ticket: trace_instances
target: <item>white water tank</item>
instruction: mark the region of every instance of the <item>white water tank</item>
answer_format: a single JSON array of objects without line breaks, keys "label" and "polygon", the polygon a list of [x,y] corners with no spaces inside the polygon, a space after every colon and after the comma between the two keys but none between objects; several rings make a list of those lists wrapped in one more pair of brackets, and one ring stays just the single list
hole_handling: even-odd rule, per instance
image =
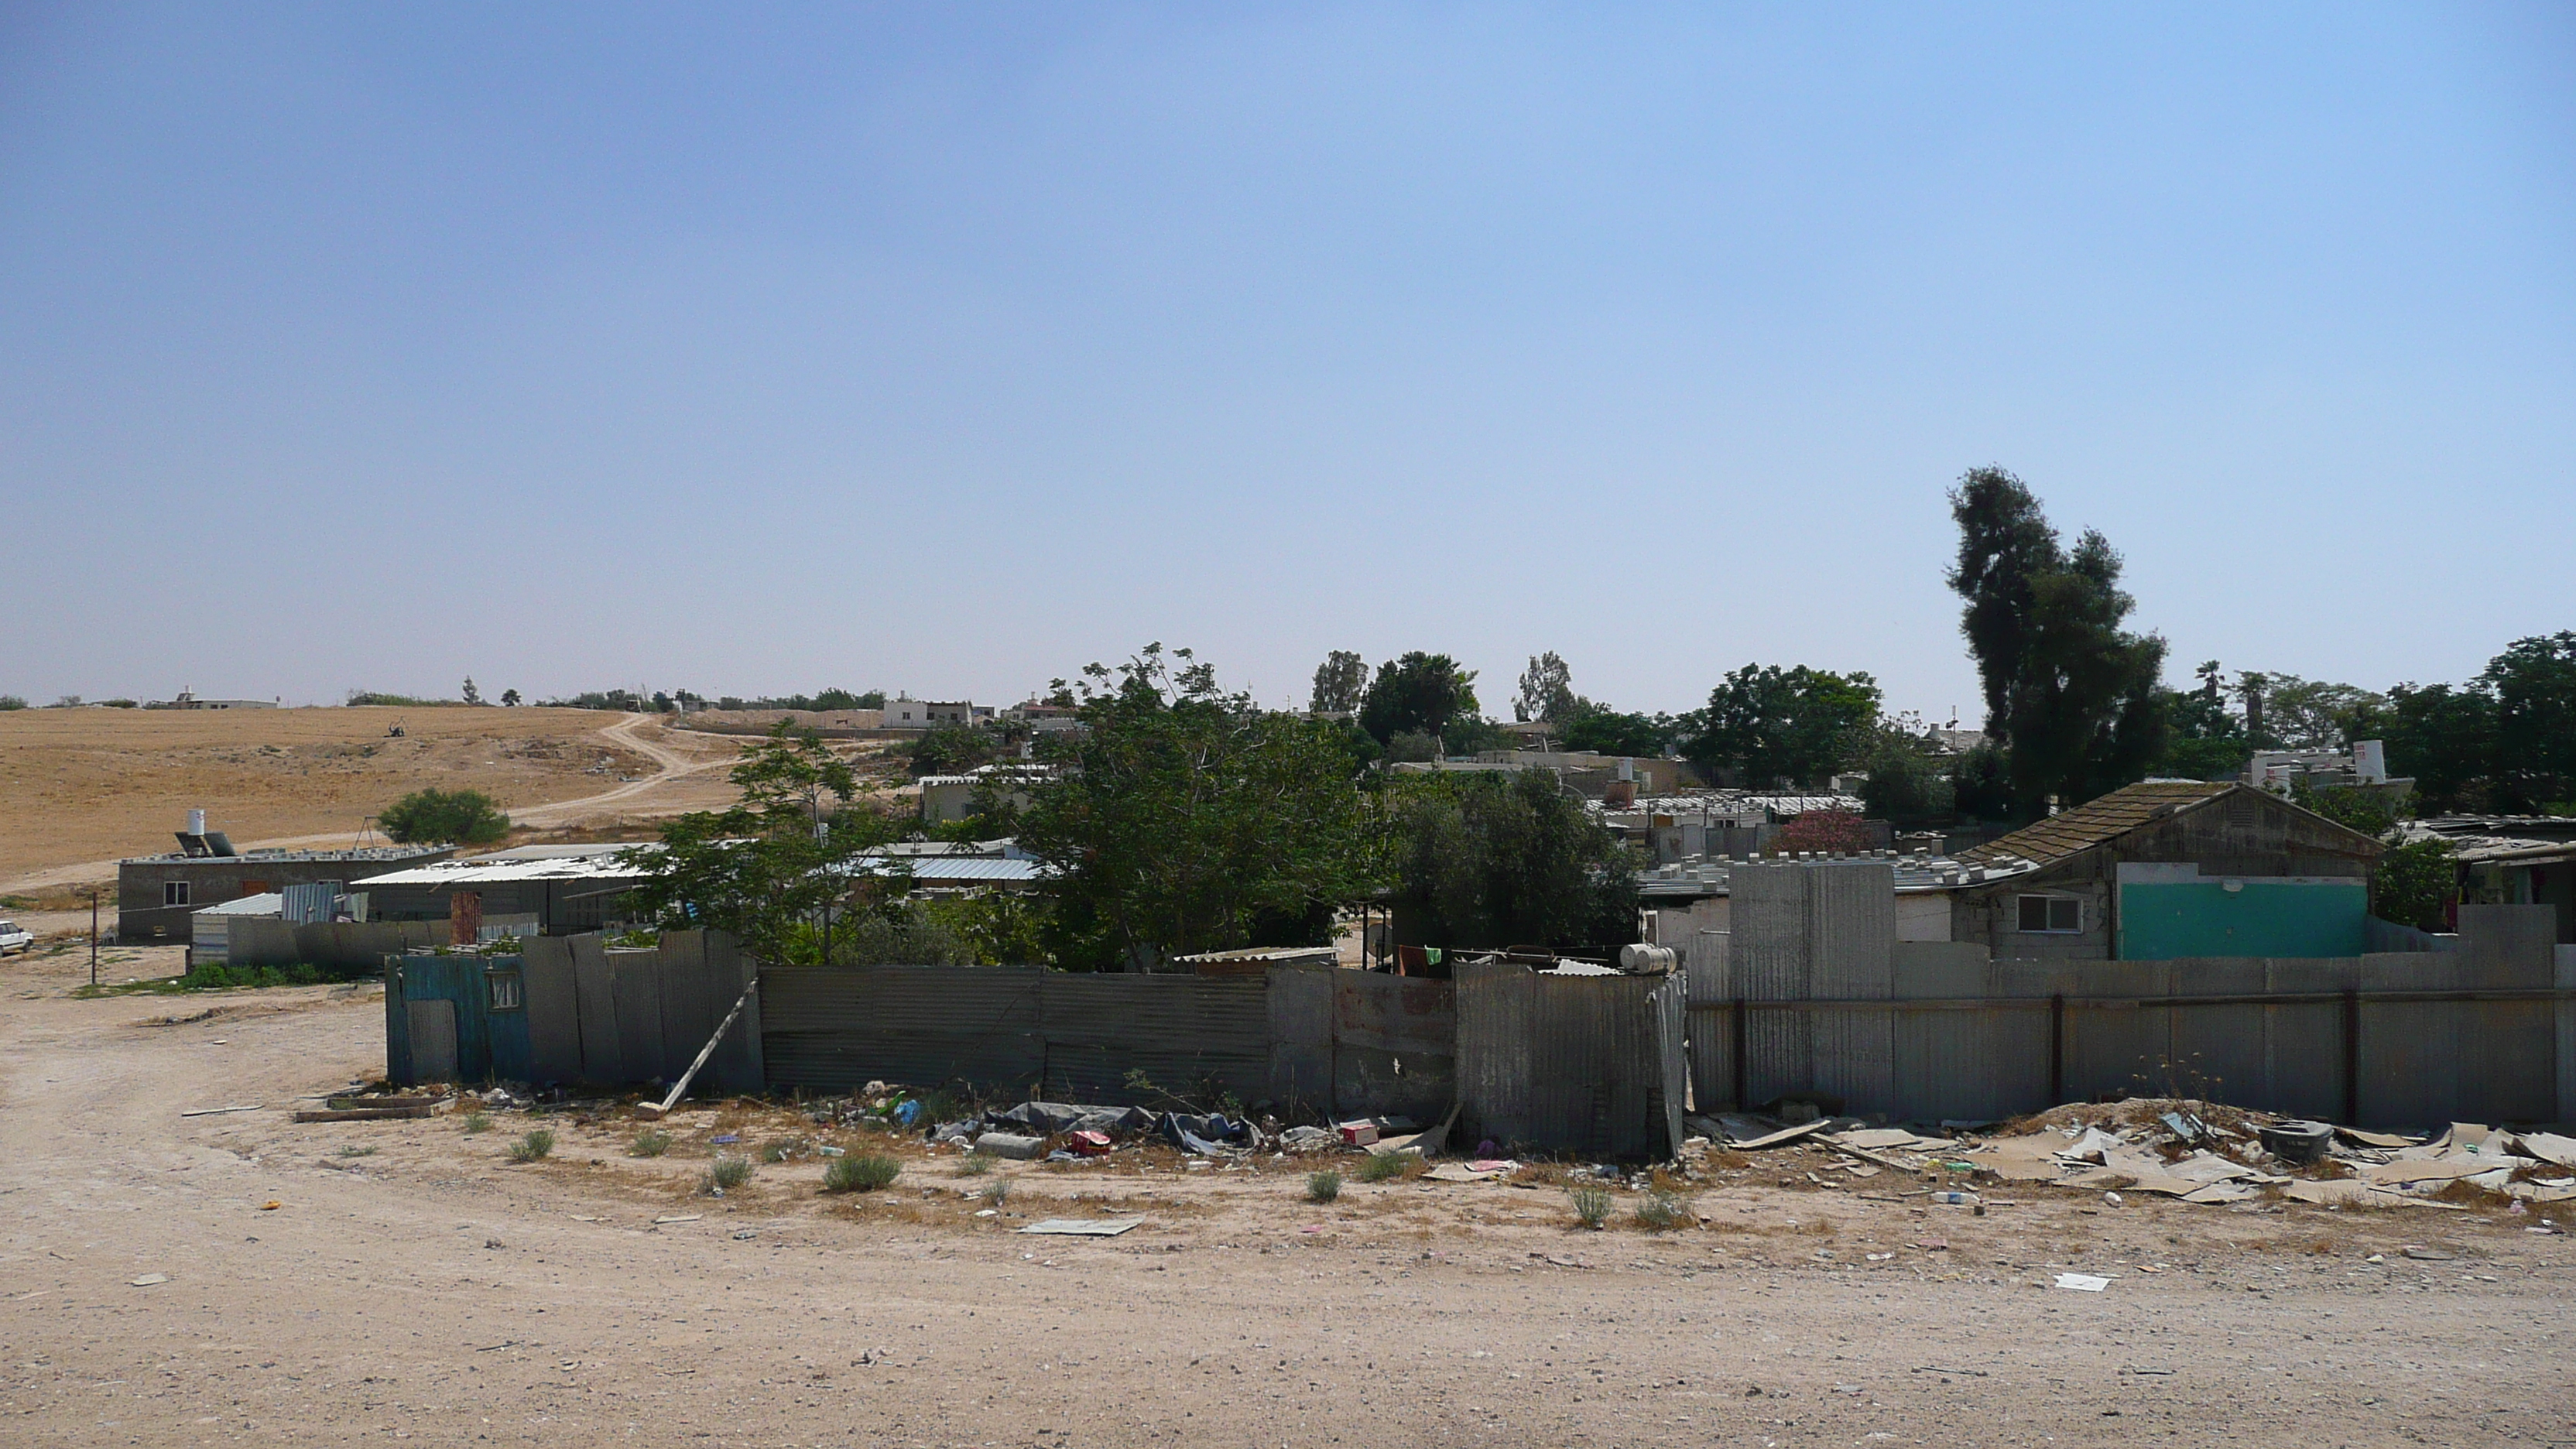
[{"label": "white water tank", "polygon": [[187,820],[187,834],[201,836],[206,833],[206,811],[200,808],[189,810]]},{"label": "white water tank", "polygon": [[1668,974],[1674,969],[1677,954],[1669,947],[1640,943],[1622,946],[1618,965],[1623,973],[1635,975],[1651,975]]}]

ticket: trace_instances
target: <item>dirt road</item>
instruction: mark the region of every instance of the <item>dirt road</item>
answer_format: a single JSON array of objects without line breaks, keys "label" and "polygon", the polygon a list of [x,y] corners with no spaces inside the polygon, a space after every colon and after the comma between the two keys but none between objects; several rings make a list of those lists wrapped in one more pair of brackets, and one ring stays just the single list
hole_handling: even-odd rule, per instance
[{"label": "dirt road", "polygon": [[[286,1109],[381,1067],[381,1006],[371,989],[70,1001],[74,967],[56,959],[0,978],[0,1443],[50,1445],[342,1442],[867,1445],[1383,1444],[1842,1445],[2564,1442],[2576,1436],[2567,1240],[2467,1214],[2093,1208],[2077,1197],[1980,1219],[1814,1192],[1730,1189],[1700,1199],[1711,1227],[1662,1235],[1569,1229],[1558,1195],[1484,1185],[1354,1184],[1328,1209],[1301,1200],[1302,1167],[1258,1173],[1017,1168],[1009,1218],[976,1218],[982,1180],[918,1154],[890,1193],[822,1198],[813,1162],[775,1166],[721,1201],[696,1194],[711,1131],[731,1125],[749,1149],[786,1114],[682,1112],[668,1158],[626,1157],[631,1124],[553,1119],[562,1140],[549,1162],[513,1167],[502,1151],[524,1116],[470,1136],[458,1120],[293,1126]],[[1042,1213],[1086,1216],[1114,1204],[1147,1222],[1117,1239],[1042,1238],[1005,1231]],[[2111,1277],[2101,1294],[2042,1286],[2069,1267]],[[258,1112],[188,1118],[182,1110],[253,1103]]]}]

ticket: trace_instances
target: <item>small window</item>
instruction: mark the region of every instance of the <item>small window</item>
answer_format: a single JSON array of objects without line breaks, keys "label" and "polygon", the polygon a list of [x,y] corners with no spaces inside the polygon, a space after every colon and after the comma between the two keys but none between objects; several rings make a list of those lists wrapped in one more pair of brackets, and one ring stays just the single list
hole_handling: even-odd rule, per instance
[{"label": "small window", "polygon": [[518,1010],[522,1004],[522,979],[518,973],[493,973],[486,976],[488,1009],[496,1011]]},{"label": "small window", "polygon": [[2082,902],[2076,898],[2038,895],[2018,896],[2018,931],[2026,933],[2080,933],[2082,929]]},{"label": "small window", "polygon": [[190,883],[186,881],[170,881],[164,883],[164,907],[184,907],[190,905]]}]

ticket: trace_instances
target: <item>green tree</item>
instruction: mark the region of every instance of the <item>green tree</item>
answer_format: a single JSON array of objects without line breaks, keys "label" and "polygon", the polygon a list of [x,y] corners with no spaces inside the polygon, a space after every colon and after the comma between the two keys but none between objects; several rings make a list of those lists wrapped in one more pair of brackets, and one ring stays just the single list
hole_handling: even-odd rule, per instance
[{"label": "green tree", "polygon": [[1911,831],[1950,824],[1956,815],[1956,789],[1941,760],[1933,756],[1923,736],[1883,721],[1855,763],[1868,775],[1860,793],[1867,815]]},{"label": "green tree", "polygon": [[2390,708],[2381,728],[2391,775],[2414,780],[2414,803],[2419,812],[2432,815],[2490,807],[2490,781],[2496,769],[2498,720],[2495,697],[2481,682],[2459,689],[2445,683],[2425,686],[2401,683],[2390,690]]},{"label": "green tree", "polygon": [[1058,965],[1084,969],[1151,969],[1169,956],[1255,945],[1322,944],[1336,908],[1376,890],[1385,875],[1384,831],[1357,783],[1360,765],[1335,725],[1258,709],[1248,695],[1219,688],[1212,667],[1156,643],[1114,672],[1096,663],[1085,668],[1079,717],[1086,727],[1063,777],[1036,787],[1018,835],[1022,846],[1055,869],[1045,888],[1055,905],[1052,933]]},{"label": "green tree", "polygon": [[1396,900],[1417,912],[1426,945],[1482,950],[1527,944],[1555,948],[1625,943],[1636,938],[1638,899],[1633,860],[1626,848],[1546,771],[1532,770],[1505,776],[1492,774],[1416,777],[1402,783],[1395,812],[1402,853]]},{"label": "green tree", "polygon": [[1315,672],[1309,708],[1314,712],[1348,713],[1358,709],[1368,683],[1368,669],[1362,656],[1351,651],[1334,650]]},{"label": "green tree", "polygon": [[1624,713],[1604,709],[1576,715],[1565,727],[1563,749],[1621,756],[1663,757],[1680,726],[1670,716]]},{"label": "green tree", "polygon": [[1476,672],[1463,669],[1447,655],[1412,651],[1381,665],[1360,702],[1358,721],[1382,745],[1399,733],[1444,734],[1453,720],[1476,716],[1479,707],[1472,685]]},{"label": "green tree", "polygon": [[2305,679],[2289,674],[2248,672],[2240,679],[2240,695],[2250,691],[2260,702],[2262,737],[2254,743],[2256,748],[2294,750],[2333,750],[2347,748],[2354,738],[2366,737],[2373,726],[2383,720],[2389,705],[2388,697],[2350,685]]},{"label": "green tree", "polygon": [[1695,720],[1700,732],[1685,745],[1686,757],[1708,771],[1731,770],[1740,784],[1753,788],[1822,783],[1857,757],[1880,713],[1880,692],[1868,673],[1838,674],[1801,665],[1790,669],[1749,664],[1726,675]]},{"label": "green tree", "polygon": [[401,843],[487,844],[502,839],[510,829],[510,820],[489,796],[474,790],[445,791],[430,787],[404,796],[379,812],[376,823],[389,839]]},{"label": "green tree", "polygon": [[2161,695],[2167,719],[2165,756],[2152,768],[2156,774],[2206,780],[2236,779],[2248,765],[2253,747],[2245,734],[2239,714],[2230,705],[2220,663],[2212,659],[2197,667],[2198,687],[2190,691],[2163,691]]},{"label": "green tree", "polygon": [[2478,680],[2494,698],[2495,784],[2499,808],[2531,813],[2576,798],[2576,631],[2516,640],[2491,661]]},{"label": "green tree", "polygon": [[645,881],[627,897],[633,909],[668,926],[719,929],[735,935],[757,958],[810,964],[834,958],[835,917],[851,890],[859,855],[892,836],[891,822],[877,812],[852,805],[858,784],[849,765],[831,753],[818,733],[782,722],[736,764],[729,778],[743,793],[735,805],[721,812],[691,812],[663,824],[658,844],[629,850],[620,857],[645,873]]},{"label": "green tree", "polygon": [[519,707],[522,702],[522,695],[514,688],[509,688],[504,691],[501,697],[501,704],[505,707]]},{"label": "green tree", "polygon": [[2456,897],[2456,867],[2452,845],[2437,836],[2390,847],[2381,858],[2372,879],[2370,910],[2376,918],[2429,931],[2448,930],[2447,908]]},{"label": "green tree", "polygon": [[471,706],[478,706],[484,703],[478,687],[471,676],[467,676],[463,682],[461,693],[462,702]]},{"label": "green tree", "polygon": [[927,731],[909,747],[909,769],[913,777],[962,774],[998,760],[1006,746],[1000,732],[980,724],[972,726],[942,725]]},{"label": "green tree", "polygon": [[2161,637],[2130,634],[2121,627],[2135,603],[2119,586],[2121,558],[2100,533],[2088,531],[2071,552],[2063,550],[2029,489],[2000,469],[1980,469],[1965,476],[1950,498],[1963,543],[1949,582],[1965,601],[1962,622],[1989,705],[1986,733],[2003,748],[2015,811],[2035,818],[2053,797],[2071,806],[2137,780],[2165,753],[2168,720],[2160,680],[2165,648]]},{"label": "green tree", "polygon": [[1513,703],[1514,720],[1518,722],[1541,722],[1562,726],[1592,707],[1573,691],[1570,684],[1570,671],[1565,661],[1552,650],[1531,658],[1518,683]]},{"label": "green tree", "polygon": [[24,710],[28,708],[28,702],[24,697],[11,694],[0,694],[0,711],[9,711]]}]

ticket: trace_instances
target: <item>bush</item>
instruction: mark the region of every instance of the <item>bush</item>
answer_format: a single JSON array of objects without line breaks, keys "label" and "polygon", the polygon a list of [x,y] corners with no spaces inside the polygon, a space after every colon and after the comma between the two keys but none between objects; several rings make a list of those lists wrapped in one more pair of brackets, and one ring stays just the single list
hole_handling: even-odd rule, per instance
[{"label": "bush", "polygon": [[8,711],[23,710],[28,708],[28,702],[22,696],[0,694],[0,711]]},{"label": "bush", "polygon": [[669,1132],[658,1129],[647,1129],[637,1134],[630,1143],[630,1154],[639,1157],[651,1158],[663,1156],[672,1144],[673,1138]]},{"label": "bush", "polygon": [[991,1172],[997,1160],[994,1154],[979,1150],[971,1150],[959,1161],[958,1170],[961,1175],[980,1176]]},{"label": "bush", "polygon": [[877,1154],[866,1154],[832,1159],[825,1166],[824,1189],[831,1192],[866,1191],[882,1189],[891,1185],[901,1173],[901,1162],[892,1156]]},{"label": "bush", "polygon": [[1337,1200],[1343,1181],[1342,1175],[1338,1171],[1328,1169],[1311,1173],[1307,1179],[1307,1199],[1319,1205]]},{"label": "bush", "polygon": [[1371,1154],[1360,1166],[1357,1174],[1364,1183],[1379,1183],[1402,1177],[1406,1171],[1408,1162],[1405,1156],[1395,1153]]},{"label": "bush", "polygon": [[501,840],[511,828],[509,819],[486,794],[472,790],[442,791],[431,787],[405,796],[380,811],[376,822],[388,838],[399,843],[441,843],[482,844]]},{"label": "bush", "polygon": [[509,1155],[512,1161],[522,1163],[539,1161],[549,1156],[555,1144],[555,1136],[551,1130],[534,1128],[511,1145]]},{"label": "bush", "polygon": [[1681,1220],[1683,1206],[1674,1196],[1661,1192],[1650,1192],[1634,1209],[1634,1218],[1639,1227],[1652,1231],[1659,1232],[1671,1229]]},{"label": "bush", "polygon": [[1569,1190],[1572,1207],[1584,1226],[1600,1229],[1611,1214],[1614,1199],[1608,1190],[1597,1186],[1578,1186]]},{"label": "bush", "polygon": [[998,1209],[1006,1203],[1012,1191],[1012,1179],[1005,1177],[995,1179],[983,1188],[981,1195],[988,1206]]},{"label": "bush", "polygon": [[712,1192],[740,1188],[753,1177],[755,1169],[749,1158],[720,1156],[715,1161],[706,1177],[706,1187]]},{"label": "bush", "polygon": [[478,1134],[488,1130],[492,1125],[488,1114],[479,1110],[467,1112],[463,1121],[463,1131],[468,1134]]}]

